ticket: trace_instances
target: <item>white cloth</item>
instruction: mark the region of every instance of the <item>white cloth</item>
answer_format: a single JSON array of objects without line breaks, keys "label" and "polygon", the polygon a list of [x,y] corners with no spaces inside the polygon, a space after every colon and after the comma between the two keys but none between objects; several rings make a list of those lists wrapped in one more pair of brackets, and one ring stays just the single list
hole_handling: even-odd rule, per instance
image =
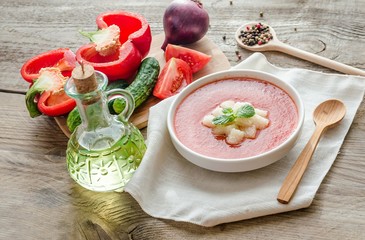
[{"label": "white cloth", "polygon": [[[338,153],[364,95],[365,83],[365,78],[338,74],[328,74],[300,69],[283,69],[271,65],[262,53],[255,53],[233,68],[240,69],[252,69],[259,70],[273,74],[293,85],[298,91],[304,102],[306,115],[302,133],[298,142],[286,157],[273,164],[257,170],[239,173],[223,173],[206,170],[191,163],[182,157],[175,149],[170,139],[166,124],[167,112],[173,98],[166,99],[150,109],[150,113],[147,132],[147,151],[139,168],[125,188],[137,201],[145,212],[154,217],[194,223],[205,226],[212,226],[222,223],[235,221],[304,208],[310,205],[323,179],[331,167]],[[311,116],[316,105],[330,98],[336,98],[342,100],[347,108],[347,113],[340,125],[327,131],[321,139],[298,188],[290,203],[286,205],[277,202],[276,197],[284,179],[312,134],[315,127]]]}]

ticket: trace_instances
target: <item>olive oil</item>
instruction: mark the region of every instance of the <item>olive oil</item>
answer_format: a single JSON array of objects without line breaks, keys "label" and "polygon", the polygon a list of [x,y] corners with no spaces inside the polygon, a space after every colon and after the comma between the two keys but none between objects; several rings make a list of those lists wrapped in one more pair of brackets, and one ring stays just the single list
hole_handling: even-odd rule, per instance
[{"label": "olive oil", "polygon": [[[108,81],[106,75],[93,69],[90,65],[74,68],[72,76],[65,85],[65,90],[67,94],[76,100],[77,106],[82,122],[71,135],[67,145],[66,156],[67,168],[71,177],[80,185],[92,191],[123,191],[124,187],[140,164],[146,149],[144,138],[139,129],[127,121],[134,109],[134,100],[130,93],[122,89],[105,91]],[[116,116],[109,114],[107,102],[117,97],[122,97],[126,103],[126,109],[120,114]]]},{"label": "olive oil", "polygon": [[119,140],[109,146],[110,141],[112,140],[107,137],[102,137],[98,138],[97,145],[105,145],[105,147],[97,149],[93,148],[86,148],[77,141],[76,134],[72,135],[68,143],[68,147],[66,152],[67,166],[70,175],[77,183],[86,188],[95,191],[121,191],[132,176],[139,165],[146,149],[143,136],[136,127],[132,126],[127,134],[123,135]]}]

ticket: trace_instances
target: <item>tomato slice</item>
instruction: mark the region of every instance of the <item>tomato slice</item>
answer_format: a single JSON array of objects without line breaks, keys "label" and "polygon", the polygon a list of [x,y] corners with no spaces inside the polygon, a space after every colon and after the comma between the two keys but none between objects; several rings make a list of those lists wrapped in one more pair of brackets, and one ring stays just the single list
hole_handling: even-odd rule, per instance
[{"label": "tomato slice", "polygon": [[192,73],[191,69],[188,64],[184,61],[180,59],[175,58],[171,58],[165,65],[161,71],[154,89],[153,95],[161,99],[165,99],[178,93],[186,86],[192,82]]},{"label": "tomato slice", "polygon": [[211,56],[195,50],[180,46],[171,44],[168,44],[165,51],[165,57],[166,61],[170,60],[173,57],[181,59],[188,63],[188,64],[191,68],[193,73],[195,73],[202,69],[209,62],[211,58]]}]

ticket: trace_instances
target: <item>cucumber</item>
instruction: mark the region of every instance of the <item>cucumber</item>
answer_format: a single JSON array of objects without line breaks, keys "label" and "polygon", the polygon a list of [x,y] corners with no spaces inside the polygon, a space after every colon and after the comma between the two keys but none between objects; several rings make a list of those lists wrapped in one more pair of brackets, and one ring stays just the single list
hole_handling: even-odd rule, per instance
[{"label": "cucumber", "polygon": [[[125,89],[130,92],[133,97],[135,101],[135,108],[139,107],[142,103],[146,101],[149,96],[150,96],[157,81],[160,69],[159,62],[153,57],[146,57],[142,62],[140,66],[137,74],[134,81]],[[124,110],[125,106],[125,100],[120,98],[114,100],[113,105],[113,109],[116,114],[120,113]]]},{"label": "cucumber", "polygon": [[[142,61],[137,74],[133,82],[128,86],[128,83],[123,80],[120,80],[112,82],[107,86],[106,90],[110,90],[114,89],[119,88],[125,89],[130,92],[133,97],[135,101],[135,108],[141,105],[150,96],[157,81],[160,69],[159,63],[156,59],[152,57],[148,57]],[[67,126],[71,133],[75,130],[78,125],[81,124],[81,117],[76,106],[69,114],[67,118]],[[109,110],[111,114],[118,114],[122,112],[125,107],[125,103],[124,99],[118,98],[112,101],[109,101],[108,106]]]},{"label": "cucumber", "polygon": [[[130,85],[124,80],[116,80],[118,81],[114,81],[108,84],[105,90],[106,91],[108,91],[114,89],[124,89],[128,87]],[[108,101],[108,108],[110,113],[114,115],[116,114],[118,114],[114,111],[113,106],[115,100],[110,100],[112,101]]]},{"label": "cucumber", "polygon": [[76,106],[68,115],[66,120],[66,124],[71,133],[75,130],[77,126],[81,124],[81,118],[78,110]]}]

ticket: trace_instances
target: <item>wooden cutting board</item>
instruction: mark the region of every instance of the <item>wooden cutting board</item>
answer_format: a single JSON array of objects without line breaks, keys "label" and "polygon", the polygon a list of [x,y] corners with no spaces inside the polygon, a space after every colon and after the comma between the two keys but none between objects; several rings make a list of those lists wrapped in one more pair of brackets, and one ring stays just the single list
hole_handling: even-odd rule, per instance
[{"label": "wooden cutting board", "polygon": [[[193,44],[187,45],[186,47],[199,51],[212,56],[212,58],[208,64],[204,68],[198,72],[194,74],[193,79],[196,80],[205,75],[223,70],[227,70],[231,67],[229,61],[220,49],[211,40],[206,37],[197,42]],[[161,100],[151,95],[148,100],[136,109],[135,110],[130,119],[131,122],[140,129],[141,129],[147,126],[149,110],[150,107],[156,104]],[[149,56],[154,57],[159,61],[161,70],[165,64],[164,51],[160,48],[164,40],[164,34],[160,34],[155,36],[154,35],[151,45]],[[60,117],[55,117],[55,121],[67,137],[70,137],[70,132],[67,127],[66,122],[67,116],[62,116]]]}]

